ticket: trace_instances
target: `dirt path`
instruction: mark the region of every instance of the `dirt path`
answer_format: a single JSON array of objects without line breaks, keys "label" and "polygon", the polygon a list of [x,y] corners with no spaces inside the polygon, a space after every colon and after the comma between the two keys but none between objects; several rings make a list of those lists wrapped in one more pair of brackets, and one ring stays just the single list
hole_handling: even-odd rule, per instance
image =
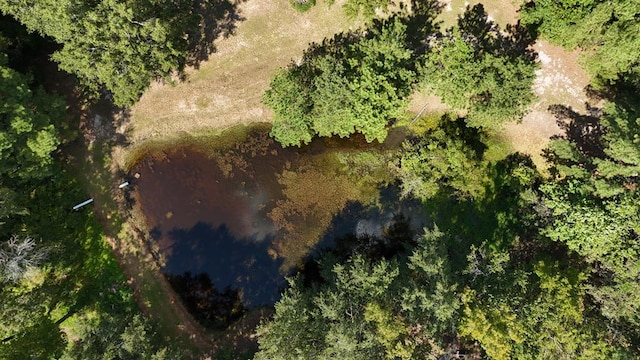
[{"label": "dirt path", "polygon": [[181,303],[160,271],[159,266],[142,240],[145,235],[138,232],[130,210],[126,204],[125,191],[117,187],[124,179],[121,172],[114,163],[107,162],[112,142],[118,137],[117,125],[121,114],[108,107],[98,105],[92,109],[86,109],[80,114],[83,137],[72,147],[67,149],[67,155],[72,160],[70,164],[78,174],[85,174],[80,179],[84,187],[94,200],[93,213],[102,226],[107,242],[111,246],[130,287],[137,303],[144,314],[158,321],[162,335],[175,341],[182,342],[199,351],[205,351],[211,349],[211,337],[203,328],[196,323]]}]

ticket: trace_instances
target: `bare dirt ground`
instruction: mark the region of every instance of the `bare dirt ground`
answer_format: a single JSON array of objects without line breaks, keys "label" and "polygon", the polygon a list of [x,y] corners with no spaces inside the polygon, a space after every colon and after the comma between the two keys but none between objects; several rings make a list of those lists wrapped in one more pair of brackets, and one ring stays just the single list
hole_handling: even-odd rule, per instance
[{"label": "bare dirt ground", "polygon": [[[547,168],[542,152],[553,135],[561,135],[562,131],[557,124],[556,119],[547,109],[551,104],[563,104],[571,107],[578,112],[584,112],[587,99],[584,90],[589,82],[589,75],[578,65],[579,51],[570,52],[543,40],[538,40],[533,47],[539,55],[540,68],[536,73],[536,78],[533,89],[538,99],[531,107],[529,112],[520,123],[511,123],[506,125],[501,135],[510,143],[513,150],[530,155],[537,166],[542,169]],[[471,1],[459,0],[442,0],[445,6],[443,12],[438,19],[443,21],[442,27],[446,28],[455,24],[458,15],[463,13],[467,6],[472,6],[478,3],[483,3],[488,14],[489,20],[493,20],[503,28],[508,24],[515,24],[518,19],[519,0],[475,0]],[[415,94],[410,110],[420,109],[419,105],[424,99],[424,94]],[[430,107],[445,109],[435,98],[430,98],[431,103]]]},{"label": "bare dirt ground", "polygon": [[581,69],[577,63],[579,52],[569,52],[558,46],[553,45],[545,41],[537,41],[534,47],[538,54],[541,67],[536,73],[537,77],[534,83],[534,91],[538,98],[537,102],[532,105],[530,112],[526,115],[521,123],[515,123],[507,124],[504,129],[504,135],[509,139],[514,150],[530,155],[538,167],[544,169],[546,165],[541,152],[546,146],[552,136],[563,134],[555,118],[548,110],[549,106],[555,104],[563,104],[571,107],[575,110],[582,113],[586,111],[585,104],[587,100],[584,90],[589,82],[589,77],[585,71]]}]

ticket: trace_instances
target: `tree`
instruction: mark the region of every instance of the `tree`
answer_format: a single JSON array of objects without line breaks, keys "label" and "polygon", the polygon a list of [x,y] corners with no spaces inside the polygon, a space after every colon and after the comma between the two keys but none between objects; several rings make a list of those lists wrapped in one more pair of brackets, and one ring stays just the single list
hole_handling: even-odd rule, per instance
[{"label": "tree", "polygon": [[0,118],[2,122],[0,126],[0,175],[5,186],[34,179],[41,179],[50,175],[53,161],[52,153],[58,146],[60,142],[57,131],[54,125],[65,116],[63,102],[59,97],[47,95],[44,90],[38,87],[30,88],[31,78],[5,66],[7,58],[4,54],[0,54],[0,96],[4,100],[0,110]]},{"label": "tree", "polygon": [[402,195],[406,196],[410,195],[419,199],[425,201],[448,189],[452,190],[455,195],[461,198],[478,198],[484,194],[487,175],[482,158],[484,146],[479,138],[481,134],[465,126],[464,119],[452,120],[447,116],[443,116],[437,128],[429,131],[419,137],[404,142],[400,158],[395,170],[401,183]]},{"label": "tree", "polygon": [[[115,103],[122,106],[132,104],[155,78],[166,78],[174,71],[181,69],[185,62],[186,54],[186,42],[171,28],[170,23],[159,18],[141,1],[133,3],[116,0],[108,0],[95,3],[87,1],[36,1],[30,0],[17,3],[12,1],[4,0],[0,2],[0,10],[15,17],[31,31],[52,38],[63,47],[53,54],[53,59],[59,63],[61,69],[76,75],[91,91],[96,92],[103,86],[113,93]],[[182,23],[177,18],[175,23]]]},{"label": "tree", "polygon": [[16,336],[10,343],[4,343],[0,347],[0,357],[9,360],[20,360],[26,357],[36,359],[44,359],[57,358],[62,355],[66,342],[66,337],[57,324],[53,322],[50,318],[44,316],[35,318],[35,324]]},{"label": "tree", "polygon": [[640,10],[640,5],[637,1],[629,0],[615,0],[611,1],[591,0],[531,0],[525,4],[522,14],[522,19],[525,24],[553,42],[572,49],[578,47],[584,49],[582,59],[591,75],[595,77],[594,85],[600,87],[618,82],[636,78],[640,75],[640,54],[637,50],[640,46],[640,40],[636,35],[640,30],[640,23],[636,20]]},{"label": "tree", "polygon": [[314,44],[306,51],[300,64],[292,64],[285,70],[281,70],[276,74],[263,98],[264,103],[274,111],[272,136],[285,146],[307,144],[314,135],[346,137],[356,132],[362,133],[368,142],[384,140],[387,133],[386,126],[402,116],[411,90],[414,77],[411,60],[412,52],[405,46],[406,26],[400,19],[394,17],[388,20],[378,21],[365,32],[340,34],[322,45]]},{"label": "tree", "polygon": [[533,99],[532,86],[536,67],[535,54],[529,47],[533,41],[520,26],[507,26],[505,33],[489,20],[482,4],[478,4],[468,9],[458,20],[458,26],[448,30],[446,34],[433,38],[430,44],[430,50],[425,54],[421,74],[421,82],[456,110],[463,110],[467,113],[466,118],[468,125],[475,127],[497,127],[506,121],[519,120]]},{"label": "tree", "polygon": [[73,343],[61,359],[66,360],[76,359],[127,360],[141,359],[164,360],[175,360],[182,359],[184,355],[171,346],[162,346],[163,341],[156,332],[150,321],[139,315],[130,316],[126,314],[108,314],[104,313],[96,324],[86,320],[80,323],[81,331],[84,332],[81,339]]},{"label": "tree", "polygon": [[[344,13],[350,18],[356,18],[360,16],[366,20],[371,20],[377,17],[377,12],[384,13],[388,13],[387,8],[390,4],[390,0],[348,0],[342,5]],[[335,1],[333,0],[326,1],[331,5],[333,5]]]},{"label": "tree", "polygon": [[460,321],[460,334],[478,340],[490,359],[542,359],[557,358],[588,359],[603,356],[611,357],[617,351],[622,350],[608,345],[605,334],[592,319],[587,318],[584,309],[584,284],[585,274],[570,268],[561,268],[560,263],[550,260],[542,260],[534,262],[532,270],[508,268],[514,265],[512,260],[507,260],[498,271],[487,272],[484,277],[471,282],[471,286],[477,289],[466,289],[462,296],[463,306],[463,315]]},{"label": "tree", "polygon": [[46,252],[42,249],[37,248],[35,240],[29,236],[22,238],[14,235],[5,243],[0,243],[0,277],[9,282],[17,282],[22,279],[28,270],[39,266],[46,257]]},{"label": "tree", "polygon": [[372,260],[358,254],[342,263],[331,257],[324,257],[321,273],[324,281],[305,287],[303,278],[290,279],[290,286],[276,305],[276,312],[272,321],[262,324],[258,330],[259,336],[260,352],[256,354],[256,359],[333,359],[384,359],[428,358],[445,353],[442,347],[443,337],[451,333],[453,329],[453,318],[459,305],[455,293],[457,285],[452,279],[446,253],[441,240],[445,235],[436,228],[420,237],[417,246],[409,256],[401,255],[390,260],[379,259]]},{"label": "tree", "polygon": [[640,336],[634,329],[640,324],[640,297],[635,291],[640,285],[640,247],[637,240],[640,233],[640,199],[637,189],[640,171],[638,136],[640,129],[637,90],[628,92],[625,87],[618,87],[609,103],[600,111],[593,110],[591,115],[581,115],[565,108],[557,107],[555,111],[560,120],[568,120],[566,136],[553,140],[549,146],[548,157],[552,165],[553,181],[543,187],[545,203],[551,215],[550,222],[543,233],[553,240],[564,243],[591,264],[592,273],[587,291],[599,302],[601,313],[617,325],[627,337]]}]

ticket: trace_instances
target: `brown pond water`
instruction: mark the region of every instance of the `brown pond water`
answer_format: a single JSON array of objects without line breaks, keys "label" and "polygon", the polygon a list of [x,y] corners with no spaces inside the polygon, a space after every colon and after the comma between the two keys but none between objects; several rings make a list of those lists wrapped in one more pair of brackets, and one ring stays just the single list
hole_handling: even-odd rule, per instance
[{"label": "brown pond water", "polygon": [[139,177],[133,181],[134,202],[144,215],[153,242],[162,258],[164,272],[191,312],[206,326],[219,328],[227,325],[245,309],[274,304],[286,284],[285,275],[290,274],[319,243],[328,244],[335,237],[351,234],[381,235],[398,212],[414,212],[405,204],[401,210],[393,193],[387,205],[381,204],[378,180],[365,181],[367,177],[384,180],[388,172],[384,167],[374,166],[367,171],[380,174],[361,174],[337,155],[358,151],[384,151],[380,146],[366,145],[362,139],[317,141],[300,149],[283,149],[271,140],[264,131],[254,131],[248,138],[227,149],[204,151],[187,147],[153,152],[145,155],[131,170],[132,174],[138,173]]}]

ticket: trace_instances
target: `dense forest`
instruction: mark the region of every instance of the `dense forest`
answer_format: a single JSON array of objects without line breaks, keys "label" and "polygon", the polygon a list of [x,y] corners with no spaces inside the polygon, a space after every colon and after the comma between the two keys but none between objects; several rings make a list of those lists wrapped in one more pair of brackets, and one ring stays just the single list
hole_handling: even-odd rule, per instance
[{"label": "dense forest", "polygon": [[[440,359],[463,358],[520,359],[630,359],[640,357],[640,38],[640,3],[633,0],[534,0],[522,2],[517,24],[501,27],[491,20],[482,4],[467,7],[454,26],[444,28],[437,18],[444,5],[430,0],[396,4],[384,1],[347,0],[341,4],[348,17],[362,20],[364,25],[308,46],[301,58],[275,72],[261,101],[273,111],[271,136],[284,147],[303,146],[318,138],[362,135],[367,142],[383,143],[393,129],[403,129],[402,145],[373,162],[352,160],[354,171],[370,172],[372,164],[386,168],[399,199],[418,199],[432,222],[421,233],[401,228],[387,228],[383,238],[349,238],[299,267],[270,316],[256,329],[259,348],[253,359]],[[87,149],[79,129],[83,112],[103,101],[119,109],[134,104],[156,79],[174,83],[186,80],[186,67],[196,68],[215,50],[214,39],[233,35],[237,15],[231,3],[208,1],[98,1],[0,1],[0,281],[0,359],[178,359],[196,357],[193,347],[171,338],[141,307],[104,232],[104,224],[89,211],[71,211],[72,206],[90,196],[86,181],[77,155]],[[549,108],[564,131],[543,150],[547,168],[537,167],[528,155],[517,153],[496,154],[493,138],[505,123],[520,121],[536,100],[532,87],[540,63],[532,46],[539,38],[581,53],[580,63],[591,77],[586,114],[560,103]],[[439,97],[451,111],[425,117],[408,111],[410,97],[419,88]],[[247,358],[239,352],[217,352],[219,359]],[[291,2],[295,9],[306,12],[315,2]]]}]

